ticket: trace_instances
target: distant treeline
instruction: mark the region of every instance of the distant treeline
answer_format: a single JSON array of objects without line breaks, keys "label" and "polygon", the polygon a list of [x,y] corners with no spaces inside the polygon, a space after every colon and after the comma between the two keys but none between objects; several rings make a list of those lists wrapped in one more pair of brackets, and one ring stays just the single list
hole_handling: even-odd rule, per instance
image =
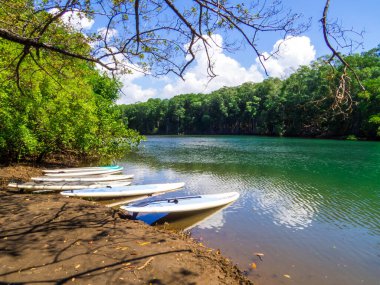
[{"label": "distant treeline", "polygon": [[239,87],[222,88],[209,94],[186,94],[163,100],[159,99],[150,99],[146,102],[121,106],[124,118],[129,128],[135,129],[144,134],[254,134],[261,135],[284,136],[325,137],[359,137],[373,139],[379,139],[380,133],[380,47],[364,53],[347,56],[345,59],[356,72],[365,88],[364,91],[349,70],[345,82],[348,92],[336,95],[340,91],[339,86],[343,67],[335,62],[335,70],[321,58],[309,67],[304,66],[285,80],[271,78],[259,83],[245,83]]}]

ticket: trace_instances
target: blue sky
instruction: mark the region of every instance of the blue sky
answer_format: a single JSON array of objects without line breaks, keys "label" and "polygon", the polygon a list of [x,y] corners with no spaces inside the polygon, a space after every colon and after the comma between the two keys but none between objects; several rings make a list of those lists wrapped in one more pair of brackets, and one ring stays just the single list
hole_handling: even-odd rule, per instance
[{"label": "blue sky", "polygon": [[[380,0],[331,0],[329,15],[330,20],[339,19],[343,26],[348,29],[353,27],[357,31],[365,30],[364,39],[363,37],[365,51],[377,46],[380,42],[380,34],[379,30],[380,26],[380,19],[379,15],[380,11]],[[299,12],[305,15],[305,17],[312,17],[312,25],[309,31],[304,34],[311,38],[311,40],[317,51],[317,57],[328,53],[328,49],[324,43],[320,24],[318,22],[322,15],[325,0],[286,0],[285,3],[296,12]]]},{"label": "blue sky", "polygon": [[[215,70],[218,76],[209,83],[205,70],[205,56],[200,52],[197,59],[185,74],[186,82],[173,75],[156,78],[140,74],[124,75],[120,78],[124,85],[123,94],[117,103],[131,103],[139,101],[145,101],[151,98],[169,98],[178,94],[195,92],[208,93],[224,86],[235,86],[247,81],[258,82],[262,81],[266,76],[257,61],[257,56],[248,48],[242,49],[233,53],[229,53],[214,46]],[[270,76],[284,78],[293,72],[301,65],[307,65],[320,56],[328,54],[329,50],[324,42],[320,22],[324,6],[326,0],[283,0],[284,9],[288,8],[295,12],[303,14],[305,19],[312,18],[309,30],[299,37],[285,42],[277,57],[269,60],[265,64]],[[364,30],[363,47],[355,52],[361,52],[375,47],[380,44],[380,15],[380,0],[331,0],[329,15],[330,20],[337,20],[347,29],[353,29],[359,32]],[[258,46],[261,51],[270,53],[281,38],[281,34],[272,34],[262,33],[259,39]],[[91,30],[100,29],[102,22],[95,19]],[[220,43],[224,42],[223,36],[215,35],[215,39]]]},{"label": "blue sky", "polygon": [[[223,54],[229,58],[233,59],[242,66],[245,70],[236,70],[223,76],[223,74],[213,80],[210,86],[203,88],[198,87],[207,80],[193,80],[193,82],[185,83],[173,76],[171,76],[161,79],[157,79],[149,77],[139,77],[131,81],[127,79],[123,81],[125,86],[123,91],[126,95],[121,97],[119,103],[131,103],[137,101],[146,101],[149,97],[166,98],[171,97],[178,93],[197,92],[202,92],[207,93],[224,86],[232,86],[242,84],[241,80],[226,80],[237,73],[240,78],[243,74],[251,72],[252,66],[257,65],[255,56],[250,49],[245,49],[232,54],[228,53]],[[380,0],[364,0],[360,1],[350,0],[331,0],[329,14],[329,18],[333,20],[337,19],[345,28],[349,29],[354,28],[354,30],[359,32],[364,30],[363,47],[357,50],[359,52],[373,48],[380,44],[380,18],[379,14],[380,10]],[[295,12],[303,14],[305,18],[312,18],[310,30],[302,34],[310,39],[310,44],[314,47],[315,53],[314,59],[329,53],[329,51],[323,40],[322,30],[319,21],[322,16],[325,0],[284,0],[283,3],[286,8],[290,8]],[[262,50],[270,52],[280,36],[272,35],[267,34],[260,37],[260,46]],[[304,52],[306,57],[310,58],[310,52],[303,51],[309,48],[306,43],[306,47],[301,45],[288,53],[293,52],[297,54]],[[258,76],[254,76],[246,80],[253,81],[259,81],[263,79]],[[164,88],[169,84],[177,87],[168,92],[167,88]],[[198,66],[195,66],[194,71],[200,73]],[[299,64],[294,60],[295,64],[294,69]],[[258,67],[258,71],[262,73],[262,70]],[[288,54],[288,58],[292,59],[291,55]],[[306,61],[300,60],[304,65]]]}]

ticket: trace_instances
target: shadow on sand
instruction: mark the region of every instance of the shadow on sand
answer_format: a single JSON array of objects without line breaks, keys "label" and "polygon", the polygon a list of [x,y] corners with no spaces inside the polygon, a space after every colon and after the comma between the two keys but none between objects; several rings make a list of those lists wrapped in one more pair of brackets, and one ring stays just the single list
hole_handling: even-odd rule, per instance
[{"label": "shadow on sand", "polygon": [[200,277],[198,272],[202,265],[201,261],[195,263],[193,249],[184,241],[173,235],[154,228],[150,228],[137,221],[128,221],[121,219],[113,209],[106,209],[91,202],[59,197],[55,195],[46,195],[42,198],[36,195],[12,195],[1,193],[0,222],[0,283],[24,284],[39,283],[64,284],[70,281],[88,282],[92,284],[131,283],[139,282],[157,284],[188,284]]}]

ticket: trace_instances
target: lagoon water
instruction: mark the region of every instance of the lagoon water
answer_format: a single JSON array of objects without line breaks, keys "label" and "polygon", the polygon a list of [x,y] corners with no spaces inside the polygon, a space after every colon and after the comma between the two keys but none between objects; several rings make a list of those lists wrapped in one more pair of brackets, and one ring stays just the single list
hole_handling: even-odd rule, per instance
[{"label": "lagoon water", "polygon": [[[166,193],[165,197],[237,191],[242,195],[239,200],[227,208],[210,213],[203,213],[197,218],[184,219],[183,226],[191,231],[192,236],[208,246],[220,250],[243,270],[258,285],[286,284],[329,285],[354,284],[380,284],[380,142],[368,142],[241,136],[150,136],[138,153],[129,155],[119,164],[124,166],[127,173],[135,174],[135,184],[185,181],[187,186],[178,192]],[[147,215],[140,218],[152,224],[162,216]],[[254,253],[264,253],[261,261]],[[258,268],[252,270],[253,261]]]}]

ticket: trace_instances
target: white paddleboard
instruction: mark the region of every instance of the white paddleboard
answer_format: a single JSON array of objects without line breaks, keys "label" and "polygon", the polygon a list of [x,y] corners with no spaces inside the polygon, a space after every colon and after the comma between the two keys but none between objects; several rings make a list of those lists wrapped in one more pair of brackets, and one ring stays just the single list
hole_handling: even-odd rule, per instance
[{"label": "white paddleboard", "polygon": [[110,174],[114,174],[122,172],[123,168],[122,167],[118,169],[107,169],[101,170],[85,171],[87,170],[82,171],[70,172],[66,172],[58,173],[60,172],[54,173],[45,173],[46,176],[53,177],[69,177],[88,176],[99,175]]},{"label": "white paddleboard", "polygon": [[129,185],[132,183],[129,181],[108,181],[104,182],[50,182],[38,183],[34,182],[20,183],[9,183],[7,187],[14,188],[22,189],[41,190],[67,190],[76,189],[95,188],[116,187],[120,187]]},{"label": "white paddleboard", "polygon": [[70,168],[52,169],[47,169],[41,170],[45,173],[64,173],[77,172],[90,171],[109,170],[115,170],[122,169],[122,167],[115,165],[117,166],[111,166],[93,167],[84,167]]},{"label": "white paddleboard", "polygon": [[110,181],[114,181],[131,179],[135,176],[133,175],[103,175],[105,176],[99,175],[96,175],[92,176],[88,176],[82,177],[84,176],[70,177],[50,177],[44,176],[38,177],[34,177],[30,178],[34,181],[39,182],[95,182]]},{"label": "white paddleboard", "polygon": [[202,195],[198,195],[182,197],[164,199],[160,199],[148,201],[143,201],[123,206],[120,208],[129,212],[140,213],[162,213],[185,212],[203,210],[217,207],[225,205],[233,202],[239,198],[240,194],[236,192],[231,192],[227,193],[216,194]]},{"label": "white paddleboard", "polygon": [[181,182],[182,183],[175,183],[155,184],[139,185],[135,185],[124,187],[101,188],[95,189],[85,189],[81,190],[65,191],[61,192],[61,194],[66,196],[87,197],[97,198],[116,197],[124,197],[141,195],[150,194],[169,191],[175,190],[183,187],[186,184]]}]

